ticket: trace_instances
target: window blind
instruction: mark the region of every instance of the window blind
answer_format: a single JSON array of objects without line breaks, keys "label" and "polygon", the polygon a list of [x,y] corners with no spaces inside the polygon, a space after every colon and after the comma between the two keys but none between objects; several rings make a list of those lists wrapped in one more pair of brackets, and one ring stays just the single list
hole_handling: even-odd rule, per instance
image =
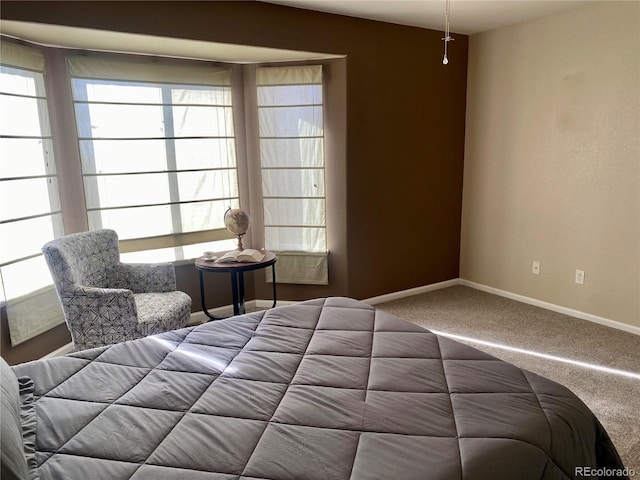
[{"label": "window blind", "polygon": [[277,281],[281,283],[328,284],[325,200],[322,66],[294,66],[290,67],[271,67],[257,68],[256,73],[260,149],[265,237],[265,247],[278,253]]},{"label": "window blind", "polygon": [[231,237],[224,227],[224,212],[229,206],[236,208],[239,202],[230,68],[212,65],[176,64],[136,59],[117,59],[93,54],[89,56],[70,56],[67,60],[72,87],[89,225],[91,229],[110,228],[116,230],[123,241],[123,252],[185,245],[199,241],[216,240]]},{"label": "window blind", "polygon": [[[0,257],[0,275],[2,282],[2,301],[6,307],[12,346],[16,345],[65,321],[41,250],[44,243],[63,233],[63,228],[44,81],[44,58],[38,50],[5,41],[0,45],[1,50],[0,73],[0,110],[4,113],[0,118]],[[25,191],[29,195],[26,201],[19,200],[25,198]]]}]

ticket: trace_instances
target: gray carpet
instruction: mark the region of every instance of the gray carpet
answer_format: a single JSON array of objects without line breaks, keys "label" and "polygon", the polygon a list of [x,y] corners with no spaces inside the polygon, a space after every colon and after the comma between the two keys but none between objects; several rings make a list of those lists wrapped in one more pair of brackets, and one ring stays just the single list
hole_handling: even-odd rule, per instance
[{"label": "gray carpet", "polygon": [[374,306],[429,329],[478,340],[633,373],[635,378],[563,362],[468,341],[463,342],[523,368],[558,382],[572,390],[593,411],[609,433],[625,465],[640,474],[640,336],[550,311],[462,286],[457,286],[375,305]]}]

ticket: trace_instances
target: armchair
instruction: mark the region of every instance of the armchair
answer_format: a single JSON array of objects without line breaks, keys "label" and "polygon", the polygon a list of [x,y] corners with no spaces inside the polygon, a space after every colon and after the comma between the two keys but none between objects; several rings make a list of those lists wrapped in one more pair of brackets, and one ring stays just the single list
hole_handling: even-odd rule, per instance
[{"label": "armchair", "polygon": [[53,278],[75,349],[80,350],[107,345],[183,327],[188,323],[191,310],[191,297],[184,292],[176,291],[175,268],[171,263],[151,264],[121,264],[116,231],[104,229],[68,235],[46,243],[42,249]]}]

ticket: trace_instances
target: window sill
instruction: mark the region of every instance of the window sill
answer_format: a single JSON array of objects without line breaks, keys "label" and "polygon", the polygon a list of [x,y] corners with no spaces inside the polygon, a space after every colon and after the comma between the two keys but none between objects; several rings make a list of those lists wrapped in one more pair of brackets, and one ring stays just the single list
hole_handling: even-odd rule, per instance
[{"label": "window sill", "polygon": [[237,240],[233,239],[225,240],[201,243],[168,248],[130,252],[121,254],[121,261],[125,263],[172,263],[176,266],[192,264],[194,260],[202,255],[204,251],[221,251],[235,249]]}]

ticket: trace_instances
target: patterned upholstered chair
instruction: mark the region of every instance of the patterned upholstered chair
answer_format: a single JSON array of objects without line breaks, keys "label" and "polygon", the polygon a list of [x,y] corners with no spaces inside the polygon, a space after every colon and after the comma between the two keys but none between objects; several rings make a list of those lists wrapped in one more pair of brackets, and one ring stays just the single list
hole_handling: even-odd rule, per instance
[{"label": "patterned upholstered chair", "polygon": [[58,238],[45,244],[42,249],[53,278],[55,286],[76,351],[120,342],[183,327],[189,321],[192,301],[188,294],[176,290],[175,270],[173,264],[126,264],[120,262],[118,239],[115,231],[107,229],[73,234]]}]

